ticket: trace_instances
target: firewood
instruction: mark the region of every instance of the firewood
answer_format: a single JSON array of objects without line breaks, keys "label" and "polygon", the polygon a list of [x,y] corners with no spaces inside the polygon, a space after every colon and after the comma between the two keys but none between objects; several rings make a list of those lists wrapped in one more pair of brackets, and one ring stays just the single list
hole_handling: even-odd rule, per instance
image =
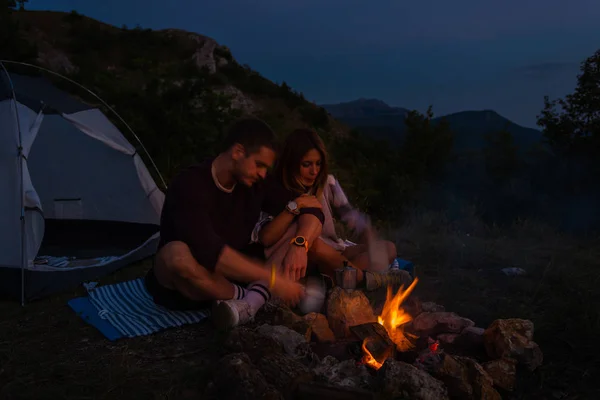
[{"label": "firewood", "polygon": [[380,323],[367,323],[350,327],[351,332],[361,341],[368,340],[367,344],[367,348],[371,354],[378,362],[382,363],[389,357],[395,357],[395,351],[396,347],[394,343],[390,338],[385,328]]}]

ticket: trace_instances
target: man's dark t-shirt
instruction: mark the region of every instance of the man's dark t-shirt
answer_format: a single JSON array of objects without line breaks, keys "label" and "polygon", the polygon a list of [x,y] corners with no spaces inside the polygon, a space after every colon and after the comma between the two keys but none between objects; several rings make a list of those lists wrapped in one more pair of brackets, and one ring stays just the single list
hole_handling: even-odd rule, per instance
[{"label": "man's dark t-shirt", "polygon": [[236,250],[247,253],[252,231],[259,218],[265,190],[264,183],[257,183],[250,188],[238,183],[230,194],[217,188],[212,176],[211,165],[214,159],[210,159],[183,171],[173,179],[167,191],[161,217],[161,236],[159,248],[170,241],[181,241],[187,244],[198,263],[209,270],[214,270],[223,247],[227,245]]}]

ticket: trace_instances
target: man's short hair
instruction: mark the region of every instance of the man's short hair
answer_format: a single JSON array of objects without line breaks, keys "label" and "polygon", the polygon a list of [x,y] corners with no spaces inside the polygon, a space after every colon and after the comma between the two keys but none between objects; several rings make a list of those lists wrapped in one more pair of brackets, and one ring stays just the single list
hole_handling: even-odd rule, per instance
[{"label": "man's short hair", "polygon": [[259,151],[261,147],[267,147],[277,152],[277,147],[275,135],[272,129],[263,121],[259,119],[251,117],[247,117],[236,120],[228,129],[223,145],[223,151],[227,150],[237,143],[244,147],[248,155],[253,153]]}]

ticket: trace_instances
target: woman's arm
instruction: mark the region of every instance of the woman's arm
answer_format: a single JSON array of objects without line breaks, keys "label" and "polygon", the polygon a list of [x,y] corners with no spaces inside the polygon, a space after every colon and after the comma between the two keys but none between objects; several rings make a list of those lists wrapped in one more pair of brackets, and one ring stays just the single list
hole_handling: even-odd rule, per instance
[{"label": "woman's arm", "polygon": [[361,236],[368,230],[370,223],[368,216],[362,213],[351,205],[347,197],[338,181],[333,175],[329,175],[327,183],[330,186],[332,198],[328,199],[335,213],[339,216],[340,220],[347,224],[350,228],[354,230]]},{"label": "woman's arm", "polygon": [[285,208],[274,218],[267,222],[263,223],[258,234],[258,239],[265,247],[269,247],[277,242],[285,233],[290,225],[297,216],[304,214],[305,211],[312,210],[311,214],[321,210],[321,205],[315,196],[302,195],[294,200],[297,205],[297,213],[294,213]]},{"label": "woman's arm", "polygon": [[294,219],[296,215],[295,215],[285,209],[269,222],[262,226],[258,234],[258,239],[265,247],[269,247],[276,243],[284,234]]}]

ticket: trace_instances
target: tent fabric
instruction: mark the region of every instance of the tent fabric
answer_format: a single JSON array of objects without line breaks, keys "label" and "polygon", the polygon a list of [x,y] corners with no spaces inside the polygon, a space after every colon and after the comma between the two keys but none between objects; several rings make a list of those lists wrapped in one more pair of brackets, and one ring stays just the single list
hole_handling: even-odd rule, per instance
[{"label": "tent fabric", "polygon": [[[26,299],[40,298],[91,278],[96,278],[130,263],[153,254],[156,250],[164,193],[159,189],[136,149],[102,112],[58,88],[45,78],[10,74],[10,79],[0,71],[0,194],[0,298],[15,296],[23,283]],[[80,260],[58,270],[36,263],[36,259],[50,252],[63,256],[82,250],[77,248],[79,242],[89,236],[89,244],[96,257],[104,257],[102,262]],[[123,237],[129,231],[133,237],[124,249],[123,243],[110,243],[111,238]],[[102,238],[102,245],[91,241],[97,236]],[[21,282],[21,274],[25,274],[25,282]]]}]

